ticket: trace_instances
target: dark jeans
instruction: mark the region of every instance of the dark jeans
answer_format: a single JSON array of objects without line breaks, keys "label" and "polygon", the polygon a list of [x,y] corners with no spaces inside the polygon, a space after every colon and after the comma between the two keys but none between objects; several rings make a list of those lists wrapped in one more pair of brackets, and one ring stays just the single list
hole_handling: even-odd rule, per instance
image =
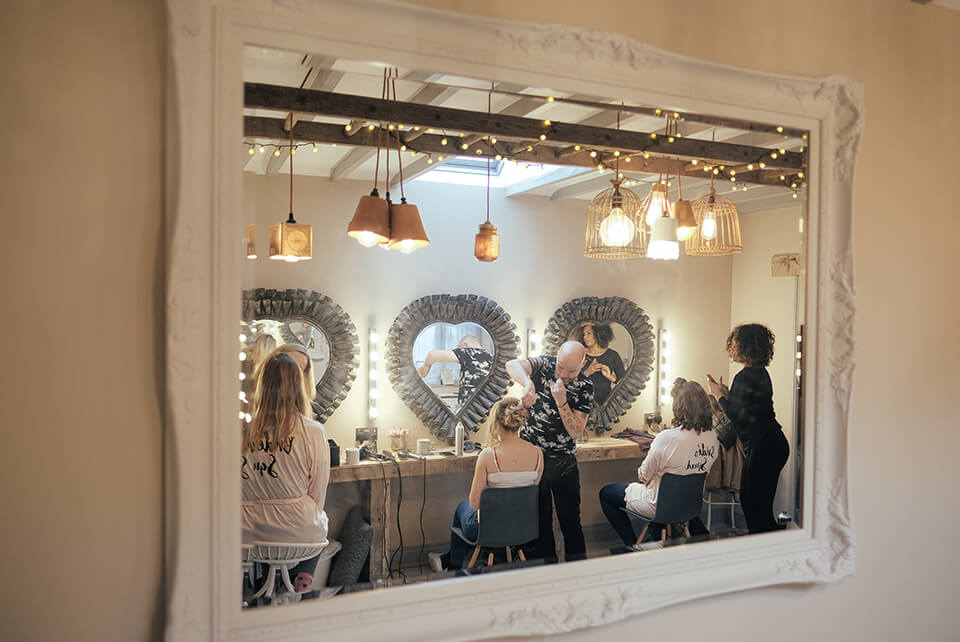
[{"label": "dark jeans", "polygon": [[536,547],[536,556],[548,562],[557,561],[556,543],[553,535],[552,508],[555,504],[559,525],[564,540],[565,560],[570,561],[586,559],[586,547],[580,519],[580,478],[578,465],[574,454],[565,457],[555,458],[544,458],[544,470],[539,486],[539,536]]},{"label": "dark jeans", "polygon": [[740,498],[749,533],[758,533],[778,530],[779,526],[773,515],[773,505],[780,473],[789,457],[789,445],[782,431],[777,429],[745,446],[745,453],[741,483]]},{"label": "dark jeans", "polygon": [[[599,493],[601,507],[606,517],[623,542],[626,547],[636,544],[637,536],[634,531],[628,515],[621,509],[625,507],[625,491],[628,484],[624,483],[617,483],[604,486]],[[707,530],[699,516],[692,519],[688,524],[691,536],[709,534]],[[650,539],[656,540],[661,538],[663,525],[651,521],[647,533]],[[673,529],[672,536],[679,536],[677,529]]]},{"label": "dark jeans", "polygon": [[[479,529],[476,510],[472,509],[468,500],[464,500],[458,506],[453,516],[452,526],[460,528],[466,537],[471,540],[476,541]],[[462,539],[451,530],[449,557],[450,555],[450,569],[462,569],[466,554],[475,547]]]}]

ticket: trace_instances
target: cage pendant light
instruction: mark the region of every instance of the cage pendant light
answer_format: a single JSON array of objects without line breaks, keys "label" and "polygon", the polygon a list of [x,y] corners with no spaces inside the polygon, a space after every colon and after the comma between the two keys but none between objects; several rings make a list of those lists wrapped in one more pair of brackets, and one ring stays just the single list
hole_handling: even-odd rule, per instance
[{"label": "cage pendant light", "polygon": [[[492,262],[498,259],[500,251],[500,241],[496,226],[490,222],[490,166],[491,162],[488,154],[487,161],[486,208],[486,221],[480,224],[475,240],[474,256],[481,262]],[[491,91],[488,95],[488,114],[491,114],[491,107],[493,86],[491,83]]]},{"label": "cage pendant light", "polygon": [[692,235],[685,241],[685,251],[688,256],[719,256],[730,255],[742,252],[742,246],[738,213],[733,201],[716,193],[712,183],[709,193],[693,202],[692,206],[697,224]]},{"label": "cage pendant light", "polygon": [[[373,188],[369,195],[362,196],[353,216],[348,225],[347,234],[365,247],[370,247],[388,242],[390,238],[390,215],[388,202],[379,195],[378,188],[379,168],[381,143],[381,128],[377,129],[377,151],[374,184]],[[386,69],[385,71],[382,98],[386,90]]]},{"label": "cage pendant light", "polygon": [[289,195],[289,215],[286,222],[272,225],[269,231],[269,258],[275,260],[284,260],[290,262],[295,262],[312,259],[312,227],[308,225],[301,225],[296,222],[293,211],[293,202],[294,154],[292,118],[290,122]]},{"label": "cage pendant light", "polygon": [[611,181],[612,187],[606,189],[595,196],[588,208],[585,235],[584,256],[588,258],[611,260],[642,258],[647,254],[648,230],[640,214],[642,207],[642,201],[636,193],[622,186],[623,181],[619,169],[619,154],[616,158],[615,176]]}]

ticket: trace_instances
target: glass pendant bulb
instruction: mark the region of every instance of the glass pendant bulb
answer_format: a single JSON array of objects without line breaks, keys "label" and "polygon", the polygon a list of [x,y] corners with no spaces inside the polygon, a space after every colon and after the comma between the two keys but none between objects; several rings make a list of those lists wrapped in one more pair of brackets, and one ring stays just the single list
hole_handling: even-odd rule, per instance
[{"label": "glass pendant bulb", "polygon": [[701,234],[705,240],[712,240],[716,238],[716,217],[712,205],[713,205],[711,197],[711,205],[703,217]]},{"label": "glass pendant bulb", "polygon": [[648,226],[652,227],[657,219],[665,215],[668,210],[667,189],[665,183],[659,182],[653,186],[650,196],[650,201],[647,209],[645,213],[645,219]]},{"label": "glass pendant bulb", "polygon": [[604,244],[615,247],[622,247],[627,245],[632,242],[636,232],[636,228],[633,222],[626,216],[622,207],[616,206],[611,209],[609,214],[602,222],[599,229],[601,239]]}]

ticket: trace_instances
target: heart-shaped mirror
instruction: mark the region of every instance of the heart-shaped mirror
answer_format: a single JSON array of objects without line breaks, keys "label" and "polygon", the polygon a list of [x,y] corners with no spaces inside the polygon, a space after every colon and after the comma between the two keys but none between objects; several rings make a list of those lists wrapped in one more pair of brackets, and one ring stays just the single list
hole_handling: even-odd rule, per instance
[{"label": "heart-shaped mirror", "polygon": [[[328,297],[317,292],[305,290],[277,290],[260,288],[255,290],[248,290],[243,293],[243,319],[250,331],[247,335],[247,341],[268,344],[271,337],[274,345],[297,343],[305,347],[312,362],[317,395],[312,404],[316,420],[323,422],[329,417],[347,395],[356,377],[359,351],[359,339],[354,325],[345,311]],[[252,353],[258,352],[253,345]]]},{"label": "heart-shaped mirror", "polygon": [[631,406],[645,386],[653,369],[655,347],[653,329],[644,311],[630,300],[620,297],[584,297],[565,302],[553,315],[549,321],[544,335],[543,354],[555,355],[560,345],[567,340],[578,340],[586,346],[587,352],[583,373],[594,383],[595,402],[587,421],[588,428],[599,433],[609,430]]},{"label": "heart-shaped mirror", "polygon": [[485,420],[491,408],[505,393],[510,383],[505,367],[507,361],[516,357],[519,339],[509,315],[494,301],[478,295],[432,295],[414,301],[401,311],[388,333],[386,348],[388,376],[399,396],[436,437],[453,440],[457,422],[462,422],[466,430],[475,432]]}]

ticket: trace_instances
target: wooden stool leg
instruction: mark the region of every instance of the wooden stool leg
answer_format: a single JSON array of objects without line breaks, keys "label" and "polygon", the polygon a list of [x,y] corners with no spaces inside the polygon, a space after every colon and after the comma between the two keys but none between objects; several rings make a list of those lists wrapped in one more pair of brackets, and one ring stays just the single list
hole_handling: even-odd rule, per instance
[{"label": "wooden stool leg", "polygon": [[643,527],[642,531],[637,539],[636,544],[638,547],[641,545],[649,527],[650,522],[646,522]]},{"label": "wooden stool leg", "polygon": [[512,563],[513,559],[512,558],[512,551],[511,547],[507,546],[506,548],[505,546],[506,551],[506,555],[507,563]]},{"label": "wooden stool leg", "polygon": [[481,547],[478,545],[475,549],[468,564],[467,569],[472,568],[475,564],[479,555]]},{"label": "wooden stool leg", "polygon": [[491,551],[488,555],[487,566],[489,567],[493,565],[494,553]]},{"label": "wooden stool leg", "polygon": [[523,549],[519,547],[517,552],[519,557],[521,561],[526,561],[525,555]]}]

